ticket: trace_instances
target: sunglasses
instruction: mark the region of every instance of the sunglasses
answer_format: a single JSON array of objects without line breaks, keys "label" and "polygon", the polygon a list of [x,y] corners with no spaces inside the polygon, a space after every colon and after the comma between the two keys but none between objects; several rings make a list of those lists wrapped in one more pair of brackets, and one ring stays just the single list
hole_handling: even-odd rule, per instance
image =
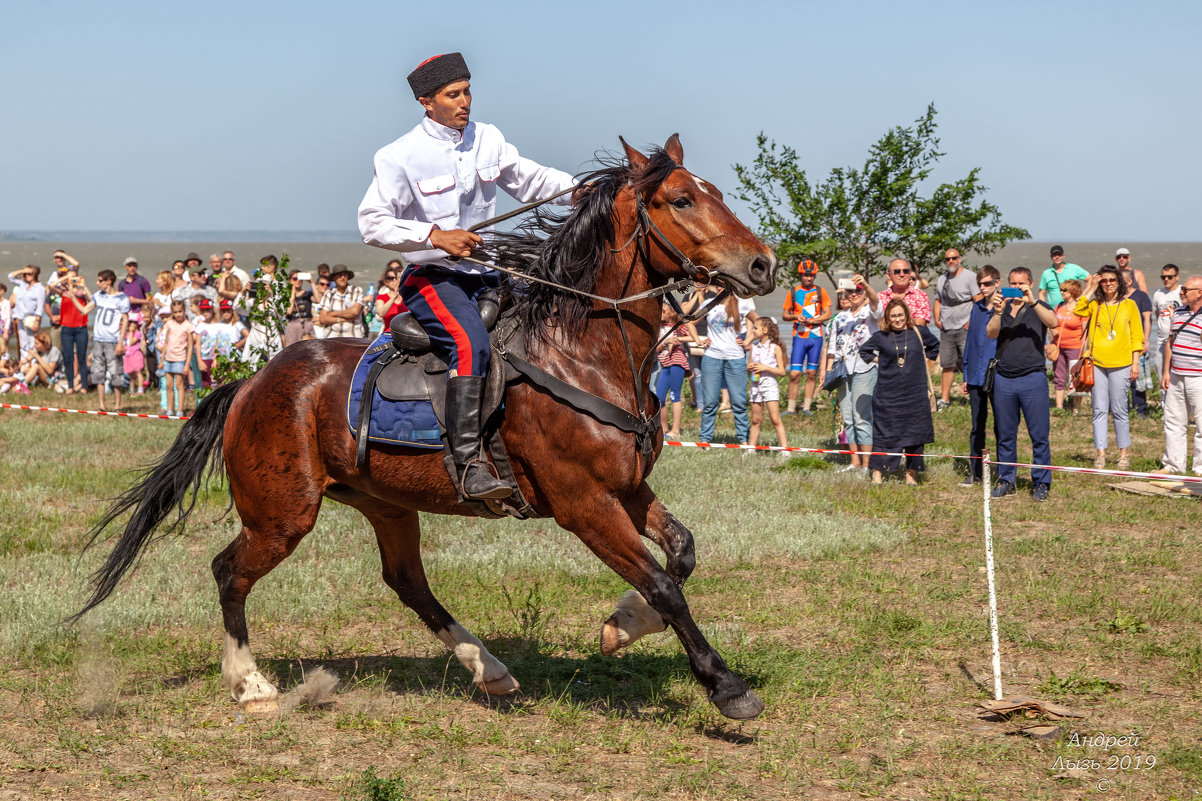
[{"label": "sunglasses", "polygon": [[978,284],[979,287],[988,287],[993,286],[998,282],[991,280],[987,281],[979,281]]},{"label": "sunglasses", "polygon": [[1176,274],[1161,274],[1160,277],[1163,280],[1168,280],[1176,277]]},{"label": "sunglasses", "polygon": [[944,260],[946,262],[950,262],[959,261],[961,257],[957,256],[958,257],[945,257]]},{"label": "sunglasses", "polygon": [[324,287],[329,285],[329,281],[318,281],[315,286],[320,286]]},{"label": "sunglasses", "polygon": [[1111,278],[1106,278],[1099,281],[1100,284],[1116,284],[1118,283],[1117,279]]},{"label": "sunglasses", "polygon": [[399,276],[395,274],[390,274],[385,276],[385,280],[389,280],[389,281],[397,279]]},{"label": "sunglasses", "polygon": [[1116,259],[1130,259],[1130,255],[1123,254],[1121,255],[1116,256]]},{"label": "sunglasses", "polygon": [[907,269],[901,269],[899,270],[892,270],[889,272],[893,275],[909,275],[911,271]]},{"label": "sunglasses", "polygon": [[857,287],[857,288],[845,290],[846,294],[853,295],[860,294],[864,294],[865,290],[863,288]]}]

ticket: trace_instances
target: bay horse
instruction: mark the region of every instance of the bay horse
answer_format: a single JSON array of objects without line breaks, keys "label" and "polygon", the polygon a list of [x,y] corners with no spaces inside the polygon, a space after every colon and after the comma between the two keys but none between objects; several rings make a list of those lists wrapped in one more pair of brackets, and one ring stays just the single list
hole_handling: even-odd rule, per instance
[{"label": "bay horse", "polygon": [[[244,604],[254,584],[287,557],[313,527],[324,498],[355,507],[370,521],[376,536],[386,584],[458,658],[484,693],[504,696],[520,686],[504,666],[436,600],[427,583],[420,552],[419,513],[466,514],[438,451],[373,444],[362,470],[356,467],[356,445],[347,425],[346,402],[353,369],[368,345],[363,339],[306,340],[286,348],[253,377],[218,388],[201,402],[167,453],[117,499],[91,533],[89,548],[109,525],[131,512],[111,553],[92,578],[92,595],[76,619],[107,598],[150,541],[180,531],[205,480],[223,466],[242,530],[212,562],[225,629],[222,677],[234,700],[249,710],[271,708],[278,691],[258,669],[249,644]],[[648,157],[622,140],[627,159],[588,174],[570,212],[560,217],[539,214],[524,239],[516,233],[503,249],[511,261],[526,248],[525,271],[561,286],[528,282],[514,300],[527,338],[527,358],[544,371],[635,414],[658,417],[655,398],[636,388],[649,382],[649,355],[658,336],[661,299],[651,294],[620,308],[571,292],[571,288],[611,298],[626,298],[694,276],[694,264],[703,265],[713,279],[743,297],[772,291],[778,259],[726,206],[717,187],[684,169],[682,147],[676,134]],[[552,517],[632,586],[601,630],[601,650],[606,655],[671,625],[688,656],[692,671],[720,712],[731,719],[752,719],[764,709],[759,697],[729,669],[695,624],[681,589],[696,564],[692,534],[665,507],[645,481],[663,443],[641,452],[632,434],[604,424],[521,379],[507,384],[500,433],[521,492],[539,515]],[[667,558],[662,568],[651,555],[640,537],[656,542]]]}]

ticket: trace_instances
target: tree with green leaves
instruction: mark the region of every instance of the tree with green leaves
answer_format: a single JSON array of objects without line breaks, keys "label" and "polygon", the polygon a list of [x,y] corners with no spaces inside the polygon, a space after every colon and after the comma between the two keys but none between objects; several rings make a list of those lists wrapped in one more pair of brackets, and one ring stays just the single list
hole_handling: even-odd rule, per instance
[{"label": "tree with green leaves", "polygon": [[1003,223],[999,208],[983,198],[988,189],[980,183],[980,168],[973,168],[965,178],[938,186],[925,195],[934,166],[943,155],[936,133],[936,109],[932,103],[912,126],[892,128],[872,146],[862,168],[835,167],[824,182],[811,184],[795,149],[769,140],[762,132],[757,138],[758,156],[750,166],[733,165],[741,187],[738,197],[749,204],[759,223],[758,236],[774,244],[781,259],[781,278],[785,281],[800,258],[813,258],[830,279],[841,268],[869,276],[883,272],[889,258],[907,258],[921,274],[939,266],[944,250],[952,246],[963,253],[990,254],[1011,241],[1030,238],[1029,231]]},{"label": "tree with green leaves", "polygon": [[[252,328],[258,326],[264,333],[264,344],[252,346],[245,359],[239,351],[228,355],[217,354],[212,369],[214,386],[247,378],[264,368],[268,361],[282,348],[283,336],[287,322],[287,312],[292,300],[287,285],[289,255],[284,253],[273,276],[266,276],[261,268],[257,268],[249,285],[245,288],[250,320]],[[210,391],[197,391],[203,398]]]}]

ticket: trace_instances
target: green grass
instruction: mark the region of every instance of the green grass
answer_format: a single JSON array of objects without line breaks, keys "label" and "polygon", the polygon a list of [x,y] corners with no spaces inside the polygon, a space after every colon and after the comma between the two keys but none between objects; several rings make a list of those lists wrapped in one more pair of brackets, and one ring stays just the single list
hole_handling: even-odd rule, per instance
[{"label": "green grass", "polygon": [[[423,516],[423,552],[432,586],[447,607],[503,661],[523,686],[519,696],[501,701],[482,699],[461,667],[383,584],[371,529],[357,512],[330,502],[296,553],[257,585],[247,604],[252,646],[285,691],[318,665],[342,678],[331,707],[249,717],[233,706],[219,679],[220,617],[208,561],[237,533],[237,519],[220,519],[229,497],[221,486],[205,497],[183,536],[157,542],[112,598],[70,630],[60,621],[78,608],[106,546],[80,556],[87,530],[137,467],[165,451],[179,424],[0,410],[0,571],[0,715],[0,794],[95,797],[544,798],[787,798],[838,795],[945,798],[1061,798],[1067,787],[1052,777],[1053,752],[1024,738],[1002,736],[1023,724],[978,721],[973,705],[991,695],[980,492],[959,489],[959,465],[931,459],[923,487],[875,486],[831,469],[838,459],[665,449],[650,484],[696,536],[698,568],[684,590],[704,634],[765,700],[766,714],[749,724],[726,721],[708,704],[671,632],[647,638],[612,658],[597,654],[597,631],[626,585],[553,521],[495,521]],[[1202,730],[1202,562],[1198,558],[1197,501],[1118,494],[1097,477],[1057,475],[1050,502],[1038,505],[1025,493],[993,505],[1005,690],[1063,703],[1085,716],[1060,725],[1082,731],[1141,732],[1140,753],[1160,755],[1155,769],[1119,776],[1129,798],[1188,798],[1202,789],[1197,731]],[[1064,465],[1092,462],[1086,417],[1053,419],[1053,460]],[[968,409],[958,404],[936,417],[936,454],[965,448]],[[791,444],[830,446],[829,411],[809,419],[787,418]],[[1162,446],[1157,421],[1134,421],[1134,456],[1152,462]],[[718,436],[733,437],[730,416],[721,416]],[[1088,794],[1094,782],[1069,780],[1069,787]],[[696,433],[696,414],[685,420],[686,440]],[[1088,755],[1058,744],[1055,753]]]}]

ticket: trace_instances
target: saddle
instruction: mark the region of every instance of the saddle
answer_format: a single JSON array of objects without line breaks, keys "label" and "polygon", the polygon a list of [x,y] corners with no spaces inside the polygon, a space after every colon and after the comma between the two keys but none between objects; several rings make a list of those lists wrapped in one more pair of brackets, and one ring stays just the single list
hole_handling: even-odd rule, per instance
[{"label": "saddle", "polygon": [[[448,363],[431,351],[430,337],[411,313],[405,312],[393,318],[388,332],[380,336],[364,355],[360,365],[372,362],[363,381],[356,414],[351,397],[351,430],[356,439],[356,465],[361,470],[366,470],[366,453],[369,440],[416,447],[442,448],[449,476],[456,477],[456,469],[447,446],[446,405]],[[520,492],[499,432],[506,380],[506,370],[498,352],[499,299],[496,292],[484,292],[479,299],[481,318],[490,334],[492,357],[481,408],[482,439],[497,475],[515,487],[512,496],[499,500],[477,500],[464,497],[458,483],[454,481],[460,502],[482,517],[512,516],[521,519],[539,516]],[[437,421],[435,430],[407,429],[408,438],[398,439],[378,435],[373,413],[396,416],[395,408],[410,413],[427,403]],[[516,333],[516,326],[505,326],[508,338]]]},{"label": "saddle", "polygon": [[[465,498],[458,487],[455,467],[447,442],[446,413],[447,363],[432,352],[428,334],[409,312],[394,316],[388,333],[381,336],[366,352],[361,363],[376,356],[363,384],[362,398],[372,399],[376,393],[385,401],[395,403],[429,402],[437,419],[447,469],[459,494],[459,501],[482,517],[514,516],[523,519],[540,516],[520,492],[499,432],[504,413],[503,403],[506,384],[520,379],[600,422],[635,435],[636,446],[642,454],[645,473],[650,471],[654,447],[662,437],[658,409],[648,416],[637,416],[610,402],[559,379],[525,359],[525,336],[518,319],[509,314],[501,314],[499,295],[495,290],[482,293],[478,300],[481,318],[490,334],[491,359],[481,409],[481,437],[498,477],[516,487],[510,497],[502,500],[480,500]],[[361,402],[350,427],[356,438],[356,466],[365,471],[373,402]],[[433,441],[425,447],[438,447]]]}]

